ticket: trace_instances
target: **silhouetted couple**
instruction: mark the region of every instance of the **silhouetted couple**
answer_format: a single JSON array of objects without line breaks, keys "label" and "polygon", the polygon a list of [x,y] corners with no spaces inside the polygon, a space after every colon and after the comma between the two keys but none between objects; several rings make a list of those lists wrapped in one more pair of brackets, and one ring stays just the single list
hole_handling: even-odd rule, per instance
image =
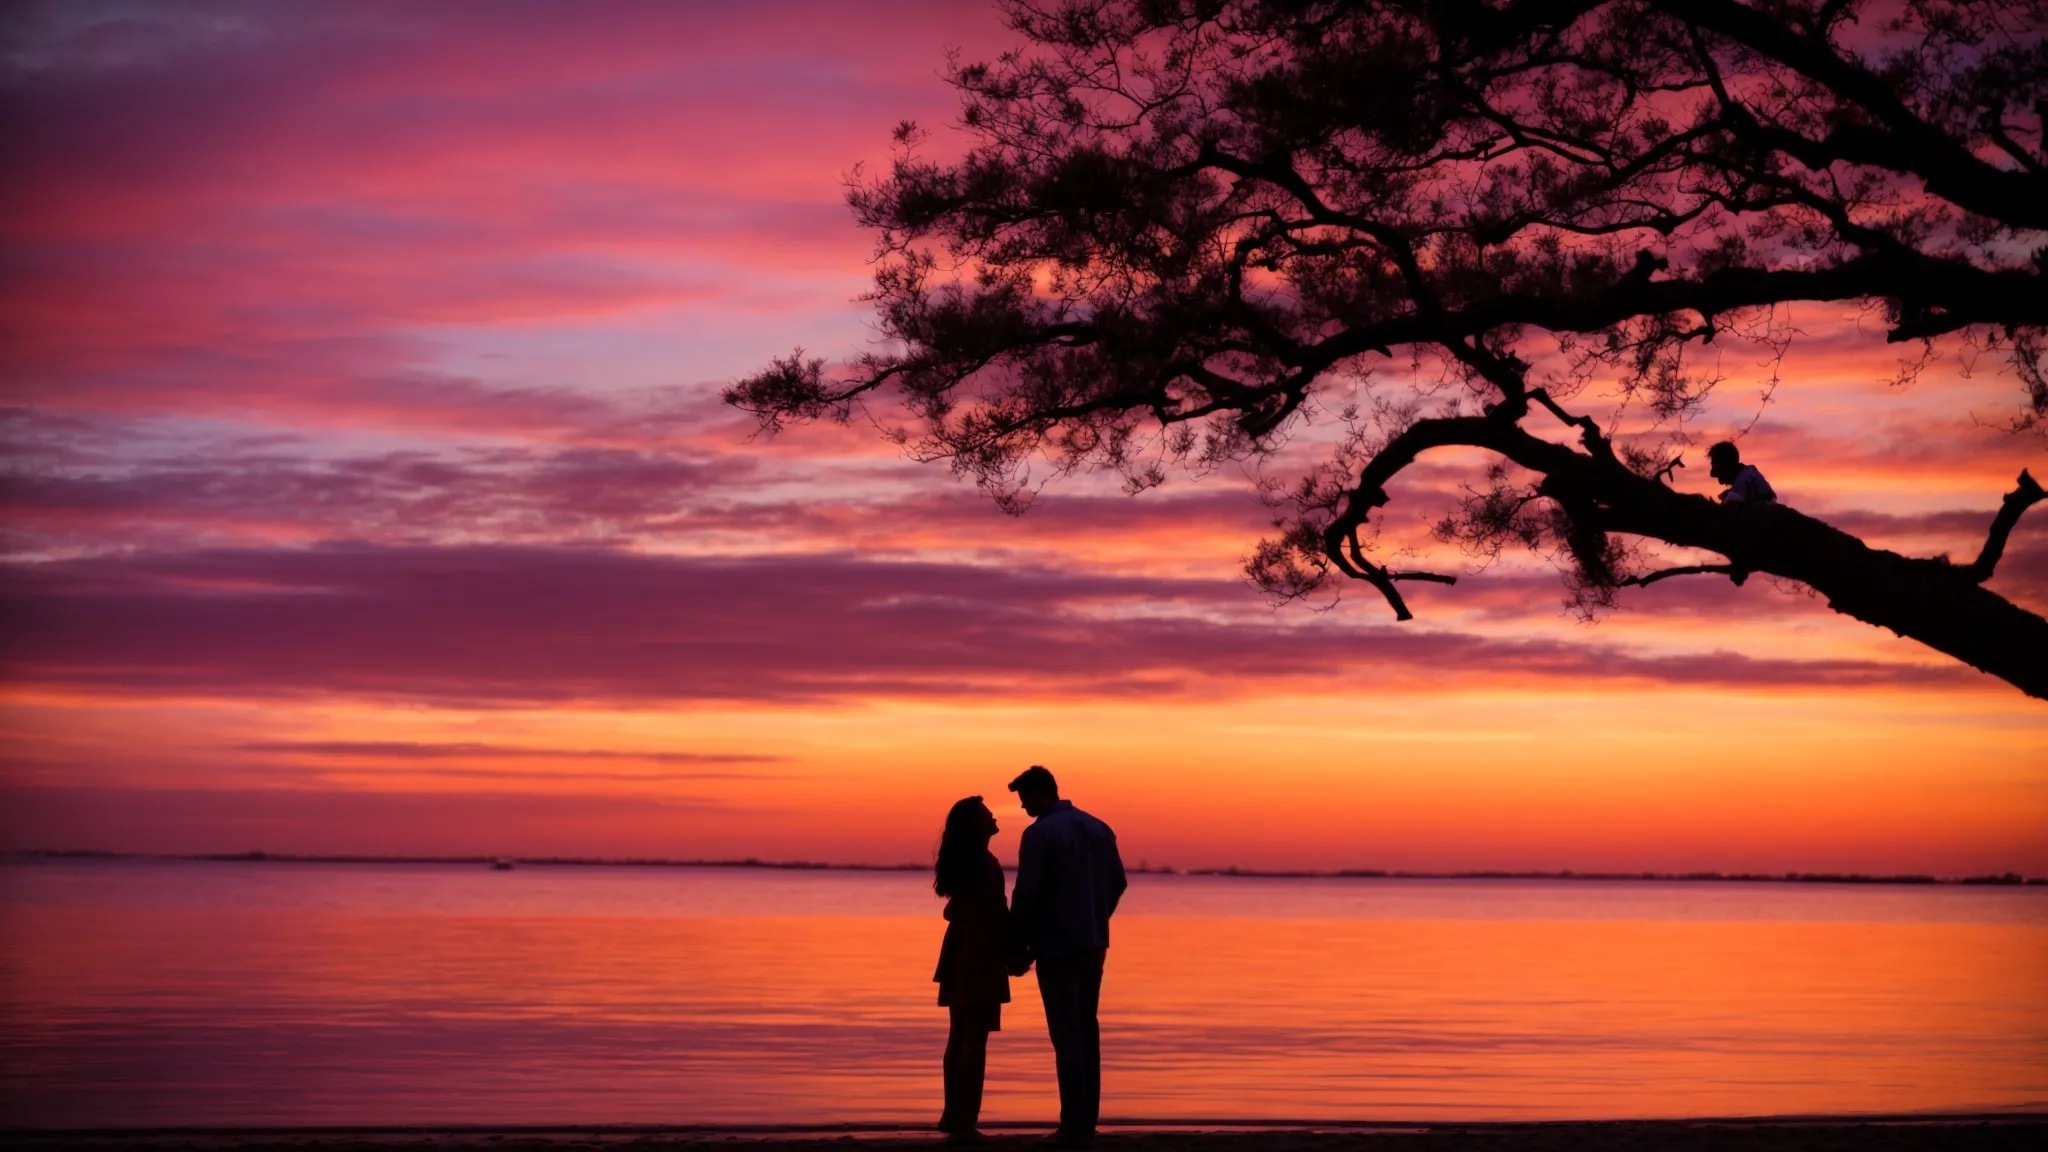
[{"label": "silhouetted couple", "polygon": [[1061,799],[1052,773],[1034,765],[1008,784],[1034,822],[1022,834],[1014,892],[1006,907],[1001,866],[988,846],[999,825],[979,795],[962,799],[950,809],[935,862],[934,891],[949,899],[944,914],[948,924],[934,980],[940,985],[938,1003],[950,1009],[950,1030],[944,1059],[945,1109],[938,1126],[955,1142],[977,1142],[989,1034],[1000,1029],[1001,1005],[1010,1000],[1009,977],[1023,975],[1034,965],[1055,1055],[1060,1101],[1059,1144],[1081,1148],[1093,1142],[1100,1104],[1100,1043],[1097,1014],[1111,917],[1127,884],[1113,833],[1107,825]]}]

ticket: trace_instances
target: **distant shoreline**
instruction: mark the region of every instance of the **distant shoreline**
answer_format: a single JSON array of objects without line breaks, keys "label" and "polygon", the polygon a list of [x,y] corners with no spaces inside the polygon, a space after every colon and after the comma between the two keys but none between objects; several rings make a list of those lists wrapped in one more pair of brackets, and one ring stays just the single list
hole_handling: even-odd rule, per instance
[{"label": "distant shoreline", "polygon": [[[1255,869],[1232,866],[1183,869],[1143,866],[1126,869],[1132,874],[1268,879],[1506,880],[1764,883],[1995,887],[2048,886],[2048,877],[2026,877],[2014,872],[1960,877],[1940,877],[1928,874],[1788,873],[1515,871],[1505,870],[1435,871],[1360,869],[1317,870]],[[139,853],[84,849],[33,849],[0,853],[0,858],[72,860],[168,860],[201,862],[495,866],[653,867],[666,868],[743,868],[790,871],[923,872],[931,866],[922,863],[874,864],[742,859],[696,859],[509,856],[389,856],[293,854],[262,852],[187,854]]]}]

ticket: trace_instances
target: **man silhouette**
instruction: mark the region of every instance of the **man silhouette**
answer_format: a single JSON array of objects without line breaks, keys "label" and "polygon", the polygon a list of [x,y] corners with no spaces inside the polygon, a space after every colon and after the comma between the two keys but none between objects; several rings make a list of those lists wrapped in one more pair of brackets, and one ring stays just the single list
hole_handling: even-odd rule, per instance
[{"label": "man silhouette", "polygon": [[1032,766],[1008,784],[1034,822],[1023,831],[1011,908],[1017,951],[1011,970],[1019,977],[1036,961],[1037,980],[1054,1049],[1061,1108],[1057,1142],[1066,1147],[1085,1147],[1093,1142],[1100,1106],[1100,1042],[1097,1012],[1108,940],[1108,922],[1128,884],[1112,831],[1107,825],[1060,798],[1054,776],[1042,766]]}]

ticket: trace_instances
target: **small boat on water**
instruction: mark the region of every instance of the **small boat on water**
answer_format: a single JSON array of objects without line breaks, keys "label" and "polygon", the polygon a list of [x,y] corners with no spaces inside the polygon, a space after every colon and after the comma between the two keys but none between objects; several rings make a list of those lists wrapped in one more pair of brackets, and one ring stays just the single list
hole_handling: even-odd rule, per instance
[{"label": "small boat on water", "polygon": [[508,871],[513,870],[514,864],[512,860],[507,858],[498,858],[493,860],[490,866],[492,870],[501,871]]}]

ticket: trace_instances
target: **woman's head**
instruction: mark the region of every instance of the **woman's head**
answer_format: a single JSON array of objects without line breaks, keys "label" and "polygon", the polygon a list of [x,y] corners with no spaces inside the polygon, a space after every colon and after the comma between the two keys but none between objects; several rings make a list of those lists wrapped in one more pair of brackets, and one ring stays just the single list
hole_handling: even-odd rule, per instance
[{"label": "woman's head", "polygon": [[935,859],[934,891],[941,896],[951,896],[968,887],[986,854],[988,842],[999,829],[996,820],[979,795],[964,798],[953,805],[948,813]]}]

